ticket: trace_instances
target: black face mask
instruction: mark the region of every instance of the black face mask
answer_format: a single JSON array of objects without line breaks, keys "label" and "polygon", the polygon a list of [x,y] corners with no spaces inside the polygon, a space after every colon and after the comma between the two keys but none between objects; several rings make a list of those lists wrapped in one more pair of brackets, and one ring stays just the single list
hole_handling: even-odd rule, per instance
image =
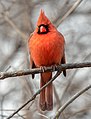
[{"label": "black face mask", "polygon": [[[40,24],[42,25],[38,26],[38,32],[36,33],[41,34],[47,34],[49,32],[48,25]],[[41,30],[42,26],[44,30],[42,32]]]}]

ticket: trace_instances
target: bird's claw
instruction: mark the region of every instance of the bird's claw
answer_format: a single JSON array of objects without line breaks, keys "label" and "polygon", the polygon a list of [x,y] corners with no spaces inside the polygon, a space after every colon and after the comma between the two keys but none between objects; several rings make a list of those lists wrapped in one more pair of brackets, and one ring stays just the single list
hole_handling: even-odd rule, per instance
[{"label": "bird's claw", "polygon": [[45,72],[46,68],[45,66],[40,66],[41,69],[43,73]]},{"label": "bird's claw", "polygon": [[57,65],[56,64],[51,66],[53,71],[55,71],[57,69]]}]

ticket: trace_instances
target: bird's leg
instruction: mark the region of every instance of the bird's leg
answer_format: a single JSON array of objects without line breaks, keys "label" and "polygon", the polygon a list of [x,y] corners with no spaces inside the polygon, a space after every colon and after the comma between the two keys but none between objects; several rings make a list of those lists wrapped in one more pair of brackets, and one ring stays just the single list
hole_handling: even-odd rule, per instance
[{"label": "bird's leg", "polygon": [[57,65],[55,64],[51,66],[53,71],[53,72],[57,69]]},{"label": "bird's leg", "polygon": [[46,66],[40,66],[40,68],[43,72],[43,74],[46,70]]}]

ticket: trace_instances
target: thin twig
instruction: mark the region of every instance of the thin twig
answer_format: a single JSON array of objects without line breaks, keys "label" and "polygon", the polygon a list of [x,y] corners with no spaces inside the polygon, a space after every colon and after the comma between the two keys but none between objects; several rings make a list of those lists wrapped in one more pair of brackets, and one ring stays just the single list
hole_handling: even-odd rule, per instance
[{"label": "thin twig", "polygon": [[[40,92],[52,82],[60,75],[60,73],[62,72],[62,70],[64,70],[64,69],[72,69],[72,68],[83,68],[85,66],[85,67],[91,67],[91,63],[80,63],[78,64],[78,63],[75,63],[75,64],[62,64],[61,66],[60,65],[55,67],[55,70],[58,70],[59,72],[56,73],[56,75],[47,83],[34,94],[31,99],[28,100],[25,104],[24,104],[6,119],[9,119],[12,118],[16,114],[28,104],[36,98],[37,95],[40,94]],[[53,71],[54,68],[52,69],[52,67],[47,67],[47,68],[46,67],[44,71]],[[39,73],[38,71],[43,72],[42,69],[39,68],[34,69],[35,70],[35,73]],[[34,72],[26,72],[26,73],[34,73]],[[80,94],[76,95],[79,96]],[[37,71],[36,69],[38,69]],[[22,72],[25,73],[25,72]],[[32,69],[33,70],[33,69]],[[19,73],[19,72],[18,72]],[[21,72],[20,72],[21,73]],[[86,89],[85,89],[86,90]],[[72,98],[73,99],[73,98]],[[73,101],[73,100],[72,100]],[[70,103],[71,103],[71,102]],[[66,107],[65,108],[66,108]]]},{"label": "thin twig", "polygon": [[91,110],[91,106],[86,106],[88,107],[84,106],[86,107],[82,109],[70,114],[69,115],[66,119],[69,119],[77,115],[78,114],[87,112],[87,111]]},{"label": "thin twig", "polygon": [[57,74],[47,83],[42,87],[33,95],[31,99],[30,99],[18,109],[7,118],[8,119],[12,118],[15,114],[16,114],[28,104],[35,99],[38,94],[40,94],[40,92],[52,82],[59,76],[61,72],[57,72],[59,73],[55,73]]},{"label": "thin twig", "polygon": [[78,5],[84,0],[77,0],[74,4],[68,11],[69,12],[65,12],[67,13],[61,18],[63,19],[58,19],[58,20],[55,25],[56,25],[57,28],[70,14],[78,7]]},{"label": "thin twig", "polygon": [[80,91],[78,92],[71,98],[61,107],[59,109],[53,119],[58,119],[60,115],[65,109],[65,108],[69,106],[70,104],[71,103],[76,99],[82,94],[87,91],[87,90],[91,88],[91,84],[89,85]]},{"label": "thin twig", "polygon": [[49,119],[47,116],[40,113],[37,114],[40,115],[40,116],[46,118],[44,119]]},{"label": "thin twig", "polygon": [[7,59],[6,57],[0,67],[0,71],[4,71],[4,69],[6,73],[7,67],[6,67],[10,61],[14,58],[19,51],[19,50],[22,46],[23,43],[21,42],[17,42],[15,47],[12,52],[8,57],[7,55]]},{"label": "thin twig", "polygon": [[16,31],[25,41],[27,38],[27,36],[21,31],[20,30],[14,22],[9,18],[7,14],[4,13],[3,16],[6,22],[10,24]]},{"label": "thin twig", "polygon": [[66,64],[62,64],[57,66],[56,65],[54,70],[54,67],[49,66],[51,67],[44,67],[43,69],[41,68],[36,68],[28,70],[22,70],[14,72],[1,72],[0,75],[0,80],[1,80],[11,77],[24,76],[25,75],[36,74],[46,72],[52,71],[50,72],[57,71],[63,71],[64,69],[68,69],[81,68],[91,67],[91,62],[87,62],[83,63],[78,63]]}]

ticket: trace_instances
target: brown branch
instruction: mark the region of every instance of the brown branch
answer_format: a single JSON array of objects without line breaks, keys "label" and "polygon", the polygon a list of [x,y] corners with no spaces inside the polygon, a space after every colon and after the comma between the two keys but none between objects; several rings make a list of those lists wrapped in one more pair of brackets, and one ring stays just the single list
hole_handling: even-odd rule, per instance
[{"label": "brown branch", "polygon": [[84,0],[77,0],[74,4],[66,13],[62,18],[62,19],[59,18],[55,24],[57,28],[70,14],[78,7],[78,5]]},{"label": "brown branch", "polygon": [[67,107],[76,99],[85,92],[89,89],[91,88],[91,84],[89,85],[80,91],[78,92],[72,97],[61,107],[59,109],[53,119],[58,119],[60,115],[65,109]]},{"label": "brown branch", "polygon": [[[19,108],[12,114],[6,119],[10,119],[11,118],[16,114],[28,104],[35,99],[38,94],[40,94],[40,92],[52,82],[59,76],[62,71],[62,70],[67,69],[80,68],[87,67],[91,67],[91,63],[89,62],[87,63],[81,63],[77,64],[79,63],[71,64],[64,64],[57,66],[55,66],[55,70],[53,67],[47,67],[42,71],[43,70],[39,68],[33,69],[31,69],[31,70],[27,72],[22,72],[26,74],[22,74],[25,75],[26,75],[34,73],[40,73],[46,71],[44,72],[51,71],[55,71],[53,70],[57,71],[56,70],[60,72],[57,72],[55,76],[47,83],[35,93],[32,97],[33,98],[31,98],[24,104]],[[77,96],[77,93],[75,97],[81,95],[82,93],[83,92],[79,93]],[[65,109],[68,105],[67,106],[68,103],[65,104],[67,105],[63,107],[66,107],[62,109]],[[69,105],[73,100],[74,98],[72,98],[72,101],[70,101]],[[16,76],[17,73],[16,73],[12,76]],[[17,72],[21,74],[23,73],[21,72]],[[3,74],[2,77],[4,76]],[[18,76],[20,76],[19,74]]]},{"label": "brown branch", "polygon": [[51,67],[44,67],[43,69],[39,68],[36,68],[28,70],[22,70],[14,72],[1,72],[0,75],[0,80],[1,80],[11,77],[24,76],[25,75],[36,74],[46,72],[52,71],[50,72],[57,71],[63,71],[65,69],[69,69],[80,68],[91,67],[91,62],[86,62],[84,63],[78,63],[66,64],[62,64],[57,66]]},{"label": "brown branch", "polygon": [[12,118],[15,114],[16,114],[28,104],[35,99],[38,94],[40,94],[40,92],[52,82],[59,76],[61,72],[57,72],[59,73],[55,73],[57,74],[47,83],[36,92],[32,97],[33,98],[31,98],[24,104],[18,109],[7,118],[8,119]]},{"label": "brown branch", "polygon": [[[13,49],[11,54],[6,57],[0,67],[0,71],[6,70],[7,70],[9,69],[5,69],[11,59],[12,62],[12,60],[16,55],[21,47],[22,47],[23,43],[22,40],[21,42],[17,42],[15,45],[15,48]],[[9,67],[8,66],[8,68],[9,68]],[[5,72],[6,72],[7,71],[5,71]]]},{"label": "brown branch", "polygon": [[20,30],[14,22],[10,19],[6,13],[2,13],[2,15],[5,21],[12,26],[21,37],[25,40],[27,39],[27,36],[21,31]]},{"label": "brown branch", "polygon": [[69,115],[66,119],[72,118],[73,117],[77,115],[77,114],[84,113],[90,110],[91,108],[91,106],[85,106],[85,108],[79,110],[73,113],[69,114]]}]

